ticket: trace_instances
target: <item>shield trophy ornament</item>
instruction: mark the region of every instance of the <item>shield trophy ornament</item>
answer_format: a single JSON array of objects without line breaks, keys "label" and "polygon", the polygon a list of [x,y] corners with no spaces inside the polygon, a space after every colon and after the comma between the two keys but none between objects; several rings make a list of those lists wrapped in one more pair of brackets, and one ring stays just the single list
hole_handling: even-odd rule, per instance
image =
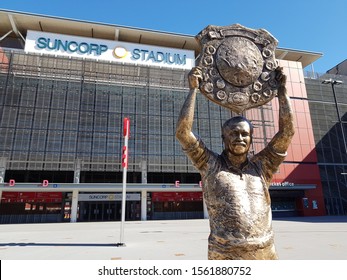
[{"label": "shield trophy ornament", "polygon": [[200,87],[200,92],[210,100],[239,114],[246,110],[260,106],[272,100],[277,94],[278,83],[275,78],[275,70],[278,64],[275,58],[275,52],[278,42],[269,32],[263,29],[258,30],[247,28],[239,24],[235,24],[228,26],[217,26],[209,25],[199,33],[196,37],[201,47],[201,52],[197,60],[197,65],[201,69],[203,77]]}]

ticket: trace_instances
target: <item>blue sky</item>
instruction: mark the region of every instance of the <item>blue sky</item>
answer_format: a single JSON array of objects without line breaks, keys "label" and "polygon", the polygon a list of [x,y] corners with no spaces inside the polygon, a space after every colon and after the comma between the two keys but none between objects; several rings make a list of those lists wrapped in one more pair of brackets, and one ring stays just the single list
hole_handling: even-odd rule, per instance
[{"label": "blue sky", "polygon": [[[132,0],[128,1],[110,0],[10,0],[0,0],[0,9],[4,9],[32,13],[120,25],[190,35],[195,35],[209,24],[223,26],[238,23],[250,28],[264,28],[274,35],[279,41],[279,47],[323,53],[323,57],[314,63],[313,68],[316,72],[323,73],[347,58],[347,0],[316,1],[304,0],[290,0],[286,1],[276,0],[261,1],[255,0],[208,0],[193,1],[189,0],[160,1],[156,0]],[[307,70],[311,70],[310,66]]]}]

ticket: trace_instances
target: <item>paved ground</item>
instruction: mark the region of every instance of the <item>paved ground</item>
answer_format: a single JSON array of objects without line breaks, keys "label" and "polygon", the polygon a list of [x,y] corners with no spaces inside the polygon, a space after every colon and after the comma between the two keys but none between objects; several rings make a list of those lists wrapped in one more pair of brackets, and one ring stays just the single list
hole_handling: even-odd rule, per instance
[{"label": "paved ground", "polygon": [[[206,260],[207,254],[208,220],[176,220],[172,221],[150,221],[126,222],[124,242],[126,246],[121,247],[114,245],[120,241],[120,222],[80,223],[0,225],[0,260],[110,260],[114,259],[133,260],[180,260],[184,259],[197,260]],[[314,217],[290,218],[283,220],[277,219],[273,221],[277,249],[280,259],[285,260],[347,260],[347,216],[341,217]]]}]

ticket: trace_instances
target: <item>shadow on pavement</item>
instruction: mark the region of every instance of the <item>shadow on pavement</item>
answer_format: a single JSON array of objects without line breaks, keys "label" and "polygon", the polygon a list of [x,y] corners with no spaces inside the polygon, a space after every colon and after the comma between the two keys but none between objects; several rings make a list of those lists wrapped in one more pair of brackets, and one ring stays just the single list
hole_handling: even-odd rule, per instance
[{"label": "shadow on pavement", "polygon": [[306,217],[277,217],[272,219],[275,221],[291,221],[296,222],[315,223],[347,223],[347,216],[316,216],[308,217],[304,216]]},{"label": "shadow on pavement", "polygon": [[100,243],[38,243],[30,242],[28,243],[0,243],[0,247],[6,247],[4,246],[15,247],[15,246],[22,247],[30,246],[35,247],[39,247],[43,246],[43,247],[47,246],[58,247],[66,247],[64,246],[73,247],[120,247],[124,246],[124,244],[118,243],[98,244]]}]

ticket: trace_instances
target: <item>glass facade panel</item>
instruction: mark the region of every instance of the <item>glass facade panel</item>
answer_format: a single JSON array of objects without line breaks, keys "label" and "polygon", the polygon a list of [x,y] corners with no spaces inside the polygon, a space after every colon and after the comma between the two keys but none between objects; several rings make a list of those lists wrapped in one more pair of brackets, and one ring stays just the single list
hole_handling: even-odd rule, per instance
[{"label": "glass facade panel", "polygon": [[[175,174],[191,173],[198,174],[182,151],[179,143],[175,138],[176,122],[182,105],[188,92],[187,76],[188,72],[184,70],[152,68],[93,61],[29,54],[19,51],[5,51],[6,67],[1,67],[0,76],[0,95],[1,105],[0,122],[0,157],[6,157],[9,170],[40,170],[51,171],[62,170],[73,171],[74,163],[77,159],[82,160],[82,172],[92,172],[121,171],[121,150],[123,143],[122,128],[124,116],[130,118],[131,128],[129,143],[129,172],[141,172],[141,162],[147,162],[147,172],[163,172]],[[221,125],[232,115],[230,111],[211,102],[201,95],[197,96],[194,130],[204,141],[208,147],[219,153],[223,150],[221,135]],[[271,105],[267,105],[257,109],[250,110],[246,115],[255,124],[254,149],[258,151],[273,137],[275,127]]]},{"label": "glass facade panel", "polygon": [[[347,86],[347,77],[327,74],[325,74],[317,79],[305,79],[314,134],[314,141],[316,145],[317,155],[322,179],[322,183],[326,207],[326,211],[328,215],[345,215],[347,212],[347,201],[346,174],[347,155],[345,148],[345,140],[342,134],[347,135],[347,127],[345,118],[347,109]],[[330,78],[343,81],[342,85],[335,85],[333,89],[331,84],[322,84],[322,81]],[[334,99],[334,93],[336,98],[336,103]],[[341,123],[339,120],[340,114]]]}]

